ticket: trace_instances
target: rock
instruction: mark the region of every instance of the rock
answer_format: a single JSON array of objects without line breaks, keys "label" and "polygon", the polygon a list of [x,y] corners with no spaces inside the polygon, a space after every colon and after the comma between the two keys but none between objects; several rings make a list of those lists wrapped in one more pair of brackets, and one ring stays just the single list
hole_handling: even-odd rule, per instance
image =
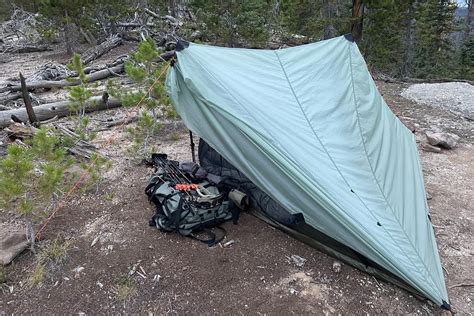
[{"label": "rock", "polygon": [[5,224],[0,226],[0,262],[2,265],[6,265],[10,263],[16,256],[22,252],[28,247],[29,243],[28,238],[26,234],[26,230],[14,225]]},{"label": "rock", "polygon": [[423,143],[421,145],[421,149],[428,152],[440,153],[442,150],[438,147],[433,146],[429,144]]},{"label": "rock", "polygon": [[288,258],[290,263],[292,262],[293,263],[297,266],[302,268],[307,260],[304,258],[297,255],[292,255],[292,256]]},{"label": "rock", "polygon": [[431,200],[432,199],[432,195],[430,193],[426,192],[426,198],[427,200]]},{"label": "rock", "polygon": [[446,133],[440,132],[441,133],[431,132],[426,132],[426,136],[428,141],[430,145],[436,146],[448,149],[453,149],[457,144],[460,138],[460,137],[454,134],[450,133]]},{"label": "rock", "polygon": [[335,273],[339,273],[341,271],[342,265],[340,262],[336,261],[334,261],[333,264],[332,268]]}]

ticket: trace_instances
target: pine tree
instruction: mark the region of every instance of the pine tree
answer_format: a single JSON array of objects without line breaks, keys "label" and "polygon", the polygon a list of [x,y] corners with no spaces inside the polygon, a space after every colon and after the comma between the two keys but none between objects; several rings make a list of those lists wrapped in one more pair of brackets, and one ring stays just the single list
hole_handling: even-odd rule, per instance
[{"label": "pine tree", "polygon": [[465,41],[461,51],[460,66],[460,74],[462,78],[470,80],[474,80],[474,36],[471,37]]},{"label": "pine tree", "polygon": [[280,23],[288,33],[304,35],[316,39],[327,39],[338,35],[350,33],[351,10],[351,0],[289,0],[283,1],[280,5]]},{"label": "pine tree", "polygon": [[196,15],[205,28],[206,37],[215,43],[232,47],[242,46],[247,43],[255,47],[264,46],[269,37],[269,33],[267,27],[267,23],[271,9],[271,1],[261,0],[220,1],[197,0],[193,0],[190,4]]},{"label": "pine tree", "polygon": [[416,42],[414,62],[414,75],[421,78],[444,77],[451,77],[455,75],[455,62],[453,46],[450,40],[449,36],[454,30],[454,13],[457,5],[449,0],[424,0],[419,2],[417,10],[416,37]]},{"label": "pine tree", "polygon": [[381,1],[367,1],[363,41],[360,45],[369,64],[376,69],[387,73],[394,76],[403,76],[406,51],[408,49],[407,34],[411,29],[410,20],[408,22],[405,13],[409,12],[412,1],[408,0],[395,1],[387,0]]},{"label": "pine tree", "polygon": [[92,25],[93,21],[88,13],[93,9],[91,0],[82,0],[78,1],[72,0],[42,0],[39,11],[44,18],[54,22],[53,25],[60,31],[64,32],[64,40],[68,54],[71,54],[75,51],[78,40],[78,27],[86,27]]}]

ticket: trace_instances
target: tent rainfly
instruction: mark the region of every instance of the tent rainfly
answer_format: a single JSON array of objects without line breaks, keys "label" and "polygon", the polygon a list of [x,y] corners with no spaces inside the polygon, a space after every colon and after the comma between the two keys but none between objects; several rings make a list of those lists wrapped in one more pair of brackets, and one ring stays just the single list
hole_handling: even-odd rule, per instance
[{"label": "tent rainfly", "polygon": [[[391,111],[378,91],[361,54],[350,36],[342,36],[311,44],[277,50],[236,49],[194,44],[180,41],[177,46],[176,61],[167,74],[167,91],[179,114],[188,128],[199,136],[264,192],[292,214],[302,214],[306,225],[317,234],[298,232],[311,245],[311,239],[324,250],[363,270],[374,273],[434,302],[444,308],[450,309],[444,278],[433,230],[429,217],[422,174],[414,136]],[[342,248],[346,248],[358,255],[351,258],[343,253]],[[342,246],[338,249],[324,244],[325,239]]]}]

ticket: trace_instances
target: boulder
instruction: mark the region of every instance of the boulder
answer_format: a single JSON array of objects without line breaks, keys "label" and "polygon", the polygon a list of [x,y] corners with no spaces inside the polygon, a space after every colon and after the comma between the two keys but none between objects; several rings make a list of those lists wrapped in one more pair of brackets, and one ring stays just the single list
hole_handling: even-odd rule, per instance
[{"label": "boulder", "polygon": [[22,252],[28,247],[29,243],[26,233],[26,229],[20,229],[17,225],[4,224],[0,226],[0,264],[5,265],[9,264],[16,256]]},{"label": "boulder", "polygon": [[457,144],[460,138],[460,137],[456,135],[451,133],[439,132],[426,132],[426,136],[428,141],[430,145],[441,147],[447,149],[453,149]]}]

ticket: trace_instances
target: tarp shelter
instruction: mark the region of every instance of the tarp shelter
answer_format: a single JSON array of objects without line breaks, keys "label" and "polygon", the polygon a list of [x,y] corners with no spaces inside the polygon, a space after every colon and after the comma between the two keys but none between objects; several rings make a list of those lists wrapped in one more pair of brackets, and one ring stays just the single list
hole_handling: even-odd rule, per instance
[{"label": "tarp shelter", "polygon": [[[429,217],[422,174],[414,136],[389,109],[379,92],[356,45],[348,35],[307,45],[276,50],[265,50],[226,48],[178,42],[176,61],[167,74],[167,90],[179,114],[188,128],[199,136],[258,187],[291,214],[301,214],[309,230],[287,228],[311,243],[312,239],[328,252],[366,271],[377,270],[388,279],[447,308],[448,297],[433,230]],[[356,256],[347,255],[344,249],[352,251]]]}]

